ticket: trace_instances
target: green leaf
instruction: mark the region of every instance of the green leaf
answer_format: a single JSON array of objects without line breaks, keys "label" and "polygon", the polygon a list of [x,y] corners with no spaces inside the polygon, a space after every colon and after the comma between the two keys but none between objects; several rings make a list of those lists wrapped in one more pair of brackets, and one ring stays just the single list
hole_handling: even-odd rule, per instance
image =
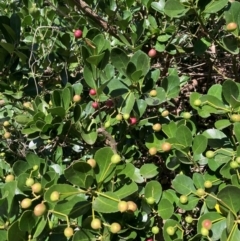
[{"label": "green leaf", "polygon": [[105,191],[104,196],[99,195],[97,198],[96,197],[92,203],[92,207],[95,211],[103,213],[113,213],[118,212],[118,205],[119,197],[115,194],[112,192],[106,192]]},{"label": "green leaf", "polygon": [[[94,76],[91,69],[87,66],[84,66],[83,74],[84,78],[85,81],[90,88],[97,89],[96,84],[94,77]],[[76,91],[75,92],[76,94]]]},{"label": "green leaf", "polygon": [[165,4],[165,1],[163,0],[161,0],[157,2],[153,2],[152,1],[151,6],[154,10],[159,12],[162,13],[163,13]]},{"label": "green leaf", "polygon": [[140,174],[141,174],[143,178],[152,178],[156,176],[157,174],[158,176],[158,167],[154,164],[145,164],[141,166],[140,170]]},{"label": "green leaf", "polygon": [[173,121],[172,121],[168,124],[163,124],[162,126],[162,130],[167,137],[170,138],[174,137],[176,136],[177,126],[175,122]]},{"label": "green leaf", "polygon": [[129,196],[138,191],[138,187],[136,183],[134,182],[130,182],[132,183],[127,183],[123,185],[119,190],[118,188],[115,192],[114,190],[114,194],[118,196],[120,198],[118,199],[123,199]]},{"label": "green leaf", "polygon": [[74,233],[74,235],[72,239],[72,241],[80,241],[78,240],[85,241],[91,241],[95,239],[95,234],[94,234],[87,230],[85,230],[81,228],[81,229]]},{"label": "green leaf", "polygon": [[123,95],[124,99],[122,103],[122,108],[121,112],[124,113],[131,113],[132,110],[135,103],[135,97],[134,93],[130,92],[131,93],[127,93],[124,97]]},{"label": "green leaf", "polygon": [[71,102],[73,97],[72,98],[71,93],[69,89],[70,88],[64,88],[62,94],[62,98],[64,109],[67,111]]},{"label": "green leaf", "polygon": [[206,5],[204,12],[205,13],[215,13],[221,10],[222,9],[228,4],[228,0],[213,0],[215,1],[211,1],[208,5]]},{"label": "green leaf", "polygon": [[8,228],[7,235],[7,240],[10,241],[21,241],[25,240],[25,232],[20,230],[19,224],[19,220],[18,220],[11,224],[12,225]]},{"label": "green leaf", "polygon": [[237,141],[240,142],[240,123],[234,123],[233,126],[233,130],[235,134]]},{"label": "green leaf", "polygon": [[232,124],[229,120],[230,119],[221,119],[223,120],[219,120],[214,123],[215,127],[219,130],[220,130],[224,129]]},{"label": "green leaf", "polygon": [[161,197],[162,193],[162,188],[161,184],[157,181],[151,180],[153,181],[147,182],[147,183],[145,187],[145,192],[144,190],[145,198],[153,197],[154,198],[156,203],[158,203]]},{"label": "green leaf", "polygon": [[146,53],[145,53],[140,50],[136,51],[138,52],[135,52],[133,56],[131,57],[130,62],[131,62],[136,66],[136,70],[141,71],[142,71],[142,75],[145,76],[148,72],[150,67],[150,63],[149,58]]},{"label": "green leaf", "polygon": [[173,215],[174,211],[174,207],[172,203],[168,200],[163,198],[163,200],[162,198],[158,205],[158,213],[161,218],[165,220],[170,218]]},{"label": "green leaf", "polygon": [[97,132],[94,130],[92,130],[88,131],[83,128],[80,130],[82,130],[81,132],[81,136],[86,143],[90,145],[92,145],[96,142],[97,138]]},{"label": "green leaf", "polygon": [[175,0],[168,0],[165,5],[164,9],[164,13],[168,16],[172,18],[176,17],[177,18],[183,15],[186,11],[185,7],[179,2],[181,1]]},{"label": "green leaf", "polygon": [[125,71],[127,67],[128,61],[129,63],[129,58],[124,51],[118,48],[113,48],[111,52],[111,57],[110,55],[112,63],[119,72],[123,75],[127,74],[126,73],[126,71]]},{"label": "green leaf", "polygon": [[25,211],[24,211],[19,220],[19,227],[21,231],[29,232],[30,233],[37,223],[38,219],[33,213],[33,211],[29,210]]},{"label": "green leaf", "polygon": [[182,194],[187,195],[192,192],[195,192],[196,190],[193,183],[193,180],[189,177],[185,175],[181,174],[180,174],[176,176],[172,182],[172,184],[174,188],[178,193]]},{"label": "green leaf", "polygon": [[206,137],[200,134],[201,135],[198,135],[194,138],[193,143],[192,149],[195,156],[195,154],[200,154],[204,152],[206,150],[208,141]]},{"label": "green leaf", "polygon": [[234,54],[234,55],[239,54],[238,41],[232,36],[227,36],[223,37],[221,41],[222,43],[223,48],[229,52],[229,53]]},{"label": "green leaf", "polygon": [[[239,97],[239,90],[237,85],[234,81],[230,80],[227,80],[223,83],[222,88],[223,95],[225,99],[230,105],[234,105],[235,103],[235,99],[236,101]],[[234,109],[234,106],[233,107]]]},{"label": "green leaf", "polygon": [[182,146],[179,148],[184,148],[190,146],[191,146],[192,142],[192,134],[188,127],[183,125],[182,125],[178,127],[176,131],[176,139]]},{"label": "green leaf", "polygon": [[10,21],[10,25],[14,32],[17,38],[17,42],[18,41],[20,40],[21,26],[21,20],[18,14],[14,13],[11,16]]},{"label": "green leaf", "polygon": [[51,113],[53,117],[54,116],[58,116],[63,118],[64,116],[65,118],[66,113],[64,108],[62,107],[54,107],[56,108],[52,108],[48,109],[48,113]]},{"label": "green leaf", "polygon": [[9,54],[12,54],[14,50],[14,45],[9,43],[0,42],[0,44],[5,50],[9,52]]}]

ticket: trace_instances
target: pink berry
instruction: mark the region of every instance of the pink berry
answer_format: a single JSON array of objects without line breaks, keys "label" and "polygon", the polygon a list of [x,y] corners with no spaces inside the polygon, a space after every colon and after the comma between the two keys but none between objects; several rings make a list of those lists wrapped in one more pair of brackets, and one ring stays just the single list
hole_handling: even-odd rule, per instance
[{"label": "pink berry", "polygon": [[93,102],[92,105],[93,108],[96,109],[98,108],[98,102]]},{"label": "pink berry", "polygon": [[82,31],[78,29],[79,30],[75,30],[74,34],[75,38],[81,38],[82,36]]},{"label": "pink berry", "polygon": [[134,117],[130,117],[129,121],[131,125],[133,125],[137,123],[137,119]]},{"label": "pink berry", "polygon": [[90,89],[89,94],[94,96],[95,94],[96,96],[96,92],[97,93],[95,89]]},{"label": "pink berry", "polygon": [[148,53],[148,55],[150,58],[154,58],[157,54],[157,51],[154,49],[150,49]]}]

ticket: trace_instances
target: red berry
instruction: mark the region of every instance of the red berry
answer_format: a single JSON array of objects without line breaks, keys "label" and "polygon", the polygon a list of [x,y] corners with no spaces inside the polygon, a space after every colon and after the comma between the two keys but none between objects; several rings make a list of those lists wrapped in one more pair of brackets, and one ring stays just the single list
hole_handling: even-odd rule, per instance
[{"label": "red berry", "polygon": [[157,51],[154,49],[150,49],[148,53],[148,55],[150,58],[154,58],[157,54]]},{"label": "red berry", "polygon": [[80,30],[75,30],[74,34],[75,38],[81,38],[82,36],[82,31]]},{"label": "red berry", "polygon": [[108,100],[107,100],[105,104],[107,106],[105,107],[111,108],[113,105],[114,104],[112,100],[110,99]]},{"label": "red berry", "polygon": [[89,94],[94,96],[95,94],[96,96],[96,92],[97,93],[95,89],[90,89]]},{"label": "red berry", "polygon": [[132,126],[133,125],[137,123],[137,119],[135,117],[131,117],[129,120],[129,122]]},{"label": "red berry", "polygon": [[92,105],[93,108],[96,109],[98,108],[98,102],[93,102]]},{"label": "red berry", "polygon": [[210,230],[212,227],[212,221],[208,219],[206,219],[202,221],[202,227],[208,229],[206,230]]}]

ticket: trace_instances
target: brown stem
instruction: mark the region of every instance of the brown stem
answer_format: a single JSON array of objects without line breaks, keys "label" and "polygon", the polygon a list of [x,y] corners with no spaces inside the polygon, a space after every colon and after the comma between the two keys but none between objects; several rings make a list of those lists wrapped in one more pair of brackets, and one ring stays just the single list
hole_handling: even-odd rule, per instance
[{"label": "brown stem", "polygon": [[98,128],[97,131],[97,133],[101,133],[102,134],[109,140],[109,144],[112,149],[113,149],[114,153],[117,153],[117,143],[113,137],[103,128]]}]

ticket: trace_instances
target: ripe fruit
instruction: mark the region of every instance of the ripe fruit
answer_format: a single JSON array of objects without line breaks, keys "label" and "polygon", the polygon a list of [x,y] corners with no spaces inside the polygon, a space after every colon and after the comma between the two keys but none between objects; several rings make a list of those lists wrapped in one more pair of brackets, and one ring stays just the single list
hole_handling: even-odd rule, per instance
[{"label": "ripe fruit", "polygon": [[152,128],[155,132],[156,132],[160,131],[162,127],[160,123],[157,123],[153,125]]},{"label": "ripe fruit", "polygon": [[41,203],[37,205],[34,207],[34,215],[37,216],[41,216],[46,212],[47,208],[45,204],[43,203]]},{"label": "ripe fruit", "polygon": [[118,204],[118,209],[122,214],[122,212],[126,212],[128,209],[128,203],[125,201],[120,201]]},{"label": "ripe fruit", "polygon": [[119,163],[121,160],[121,156],[117,154],[114,154],[111,158],[111,162],[115,164]]},{"label": "ripe fruit", "polygon": [[105,104],[108,108],[111,108],[113,105],[114,104],[112,100],[110,99],[106,101]]},{"label": "ripe fruit", "polygon": [[188,112],[184,112],[182,115],[184,119],[190,119],[191,118],[191,114]]},{"label": "ripe fruit", "polygon": [[153,241],[153,238],[146,238],[145,241]]},{"label": "ripe fruit", "polygon": [[42,185],[40,183],[36,183],[31,186],[33,194],[34,193],[40,193],[42,189]]},{"label": "ripe fruit", "polygon": [[33,168],[34,171],[38,170],[39,166],[38,165],[34,165]]},{"label": "ripe fruit", "polygon": [[97,109],[99,105],[98,102],[93,102],[92,105],[93,108],[96,109]]},{"label": "ripe fruit", "polygon": [[185,221],[190,224],[191,222],[192,224],[193,220],[192,216],[188,215],[190,216],[186,216],[185,219]]},{"label": "ripe fruit", "polygon": [[179,199],[180,203],[184,204],[188,202],[188,197],[185,195],[181,195]]},{"label": "ripe fruit", "polygon": [[206,157],[209,158],[213,158],[215,154],[214,151],[209,150],[209,151],[206,152]]},{"label": "ripe fruit", "polygon": [[231,32],[237,29],[238,26],[237,25],[235,22],[231,22],[227,24],[226,29],[227,31]]},{"label": "ripe fruit", "polygon": [[10,126],[10,122],[8,121],[4,121],[3,124],[4,127],[6,127]]},{"label": "ripe fruit", "polygon": [[6,183],[14,181],[15,178],[14,175],[10,174],[5,177],[5,181]]},{"label": "ripe fruit", "polygon": [[200,197],[201,197],[205,195],[205,190],[203,188],[199,188],[198,190],[197,188],[196,195]]},{"label": "ripe fruit", "polygon": [[34,183],[34,179],[32,178],[27,178],[26,183],[25,181],[25,185],[28,187],[31,187]]},{"label": "ripe fruit", "polygon": [[28,198],[26,198],[22,200],[20,204],[21,208],[26,209],[30,207],[32,203],[32,200]]},{"label": "ripe fruit", "polygon": [[167,227],[166,231],[169,236],[171,236],[175,234],[175,228],[171,226]]},{"label": "ripe fruit", "polygon": [[206,180],[204,183],[204,187],[207,188],[211,188],[213,184],[212,183],[210,180]]},{"label": "ripe fruit", "polygon": [[153,97],[157,96],[157,91],[155,90],[151,90],[149,94],[150,94],[151,97]]},{"label": "ripe fruit", "polygon": [[159,227],[155,226],[153,226],[152,229],[152,233],[154,234],[158,234],[159,232]]},{"label": "ripe fruit", "polygon": [[230,167],[233,169],[235,169],[239,167],[239,164],[235,161],[231,161],[230,163]]},{"label": "ripe fruit", "polygon": [[101,220],[96,218],[94,218],[91,222],[91,228],[97,230],[95,229],[100,229],[101,227]]},{"label": "ripe fruit", "polygon": [[68,227],[64,229],[64,233],[65,237],[70,238],[72,235],[73,237],[74,230],[70,227]]},{"label": "ripe fruit", "polygon": [[60,197],[60,193],[57,191],[53,191],[50,196],[50,200],[54,202],[59,200]]},{"label": "ripe fruit", "polygon": [[151,147],[149,150],[149,154],[151,155],[155,155],[157,153],[157,149],[155,147]]},{"label": "ripe fruit", "polygon": [[89,159],[88,158],[87,163],[93,168],[97,167],[96,166],[96,162],[95,159],[91,159],[93,158]]},{"label": "ripe fruit", "polygon": [[196,107],[201,106],[202,103],[200,99],[197,99],[193,102],[194,106],[198,106]]},{"label": "ripe fruit", "polygon": [[120,114],[119,113],[116,117],[117,120],[120,121],[122,120],[123,116]]},{"label": "ripe fruit", "polygon": [[233,122],[240,122],[240,115],[238,114],[233,114],[230,116],[230,120]]},{"label": "ripe fruit", "polygon": [[171,144],[167,142],[163,142],[165,143],[162,143],[161,148],[164,152],[170,151],[172,146],[171,145]]},{"label": "ripe fruit", "polygon": [[130,125],[135,125],[137,122],[137,118],[133,117],[132,116],[129,120]]},{"label": "ripe fruit", "polygon": [[208,236],[209,234],[209,230],[203,227],[202,226],[201,231],[202,236]]},{"label": "ripe fruit", "polygon": [[126,114],[123,114],[123,118],[126,120],[127,120],[131,117],[130,116],[128,113],[124,113]]},{"label": "ripe fruit", "polygon": [[151,205],[155,203],[155,201],[154,197],[148,197],[150,198],[146,198],[147,203]]},{"label": "ripe fruit", "polygon": [[152,58],[156,57],[157,53],[158,52],[154,49],[150,49],[148,53],[148,55],[151,59]]},{"label": "ripe fruit", "polygon": [[75,102],[76,103],[81,101],[81,96],[79,95],[74,95],[73,98],[73,102]]},{"label": "ripe fruit", "polygon": [[97,94],[95,93],[97,93],[95,89],[90,89],[89,94],[93,96]]},{"label": "ripe fruit", "polygon": [[113,233],[118,233],[121,229],[121,227],[119,223],[115,222],[111,224],[110,228],[110,232]]},{"label": "ripe fruit", "polygon": [[169,111],[167,110],[165,110],[161,113],[162,117],[167,117],[169,115]]},{"label": "ripe fruit", "polygon": [[210,230],[212,227],[212,221],[208,219],[206,219],[202,221],[202,227],[207,228],[205,229]]},{"label": "ripe fruit", "polygon": [[111,126],[111,125],[110,121],[106,121],[108,122],[105,122],[104,127],[107,128]]},{"label": "ripe fruit", "polygon": [[75,38],[81,38],[82,36],[82,31],[78,29],[79,30],[75,30],[74,33]]},{"label": "ripe fruit", "polygon": [[135,211],[137,210],[137,206],[136,203],[133,202],[133,201],[129,201],[127,202],[128,204],[128,211],[136,212]]},{"label": "ripe fruit", "polygon": [[4,138],[7,139],[9,139],[11,137],[11,133],[9,132],[5,132],[4,134]]}]

